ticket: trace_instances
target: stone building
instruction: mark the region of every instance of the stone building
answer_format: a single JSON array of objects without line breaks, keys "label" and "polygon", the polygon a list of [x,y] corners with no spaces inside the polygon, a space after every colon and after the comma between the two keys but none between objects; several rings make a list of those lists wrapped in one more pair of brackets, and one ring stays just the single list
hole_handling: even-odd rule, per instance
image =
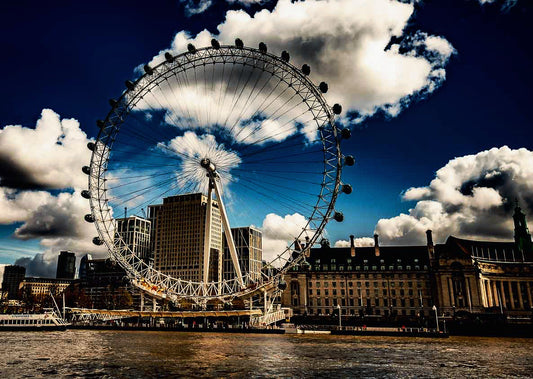
[{"label": "stone building", "polygon": [[340,308],[342,315],[361,315],[378,318],[397,315],[408,316],[428,316],[433,306],[437,307],[439,314],[451,317],[459,313],[467,314],[482,313],[501,313],[511,317],[528,317],[532,315],[533,275],[533,247],[524,214],[517,205],[513,216],[515,223],[515,242],[496,242],[461,239],[451,236],[442,244],[434,245],[431,230],[426,231],[426,246],[380,246],[378,236],[374,236],[375,242],[373,247],[355,247],[352,235],[350,248],[332,248],[326,240],[322,240],[321,247],[309,249],[305,262],[286,274],[287,289],[282,296],[282,306],[291,306],[296,314],[329,315]]}]

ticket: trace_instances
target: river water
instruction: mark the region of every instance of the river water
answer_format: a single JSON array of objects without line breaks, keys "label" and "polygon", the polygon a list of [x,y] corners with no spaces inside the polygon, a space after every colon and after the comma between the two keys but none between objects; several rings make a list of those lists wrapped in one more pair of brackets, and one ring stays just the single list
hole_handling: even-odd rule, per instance
[{"label": "river water", "polygon": [[127,331],[70,330],[65,332],[0,332],[0,378],[35,377],[218,377],[374,377],[395,378],[418,377],[533,377],[533,339],[454,337],[446,339],[312,335],[278,335]]}]

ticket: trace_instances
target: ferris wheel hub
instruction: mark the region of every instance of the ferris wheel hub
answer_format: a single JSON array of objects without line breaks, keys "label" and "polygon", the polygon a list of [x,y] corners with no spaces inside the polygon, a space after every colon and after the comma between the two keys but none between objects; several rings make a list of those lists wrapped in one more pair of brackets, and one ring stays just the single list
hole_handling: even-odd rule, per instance
[{"label": "ferris wheel hub", "polygon": [[200,165],[209,172],[214,173],[216,170],[216,165],[208,158],[204,158],[200,161]]}]

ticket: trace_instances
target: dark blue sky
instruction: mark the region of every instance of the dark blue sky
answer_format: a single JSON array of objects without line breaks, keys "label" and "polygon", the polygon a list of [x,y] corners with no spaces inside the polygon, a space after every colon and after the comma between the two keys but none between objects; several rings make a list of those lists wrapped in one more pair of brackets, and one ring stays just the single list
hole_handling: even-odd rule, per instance
[{"label": "dark blue sky", "polygon": [[[370,237],[379,218],[392,217],[408,210],[414,204],[401,201],[400,194],[408,188],[427,185],[438,170],[453,158],[500,146],[533,148],[530,117],[533,82],[531,71],[533,60],[531,48],[533,5],[528,1],[520,1],[507,12],[502,12],[500,4],[481,6],[474,0],[434,0],[419,4],[409,27],[446,38],[457,51],[446,67],[446,80],[442,86],[426,98],[414,102],[397,117],[391,119],[378,115],[354,127],[353,138],[344,144],[343,150],[356,156],[358,164],[346,172],[344,180],[352,184],[355,190],[350,197],[341,197],[338,207],[347,215],[345,224],[331,226],[330,232],[335,239],[345,238],[349,234]],[[171,38],[179,31],[188,29],[193,35],[204,29],[216,32],[216,25],[222,22],[228,4],[219,1],[205,13],[188,18],[184,16],[183,6],[177,1],[163,1],[155,3],[130,1],[102,1],[84,2],[56,1],[49,3],[20,1],[1,3],[0,8],[0,45],[3,51],[0,66],[3,77],[0,98],[0,125],[34,125],[43,108],[50,108],[65,118],[77,118],[88,135],[94,137],[97,131],[95,120],[104,116],[109,110],[108,99],[116,97],[124,90],[124,81],[134,76],[133,69],[170,45]],[[6,239],[14,225],[0,227],[0,238]],[[28,248],[35,248],[38,241],[27,241]],[[0,257],[0,263],[10,261]]]}]

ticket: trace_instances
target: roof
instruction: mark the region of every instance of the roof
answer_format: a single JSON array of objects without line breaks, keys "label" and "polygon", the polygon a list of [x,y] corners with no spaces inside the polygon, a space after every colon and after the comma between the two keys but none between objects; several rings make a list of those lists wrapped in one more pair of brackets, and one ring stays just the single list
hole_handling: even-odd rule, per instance
[{"label": "roof", "polygon": [[[380,256],[375,256],[375,247],[355,247],[355,257],[351,256],[351,247],[328,247],[312,248],[309,256],[306,260],[312,265],[330,263],[358,266],[373,266],[410,265],[414,266],[421,265],[429,265],[429,259],[427,246],[385,246],[380,248]],[[331,262],[332,258],[336,261]]]},{"label": "roof", "polygon": [[445,245],[448,253],[450,252],[461,253],[480,260],[504,262],[518,262],[531,261],[532,259],[529,254],[524,254],[518,250],[514,242],[504,242],[482,241],[463,239],[451,236],[447,240]]}]

